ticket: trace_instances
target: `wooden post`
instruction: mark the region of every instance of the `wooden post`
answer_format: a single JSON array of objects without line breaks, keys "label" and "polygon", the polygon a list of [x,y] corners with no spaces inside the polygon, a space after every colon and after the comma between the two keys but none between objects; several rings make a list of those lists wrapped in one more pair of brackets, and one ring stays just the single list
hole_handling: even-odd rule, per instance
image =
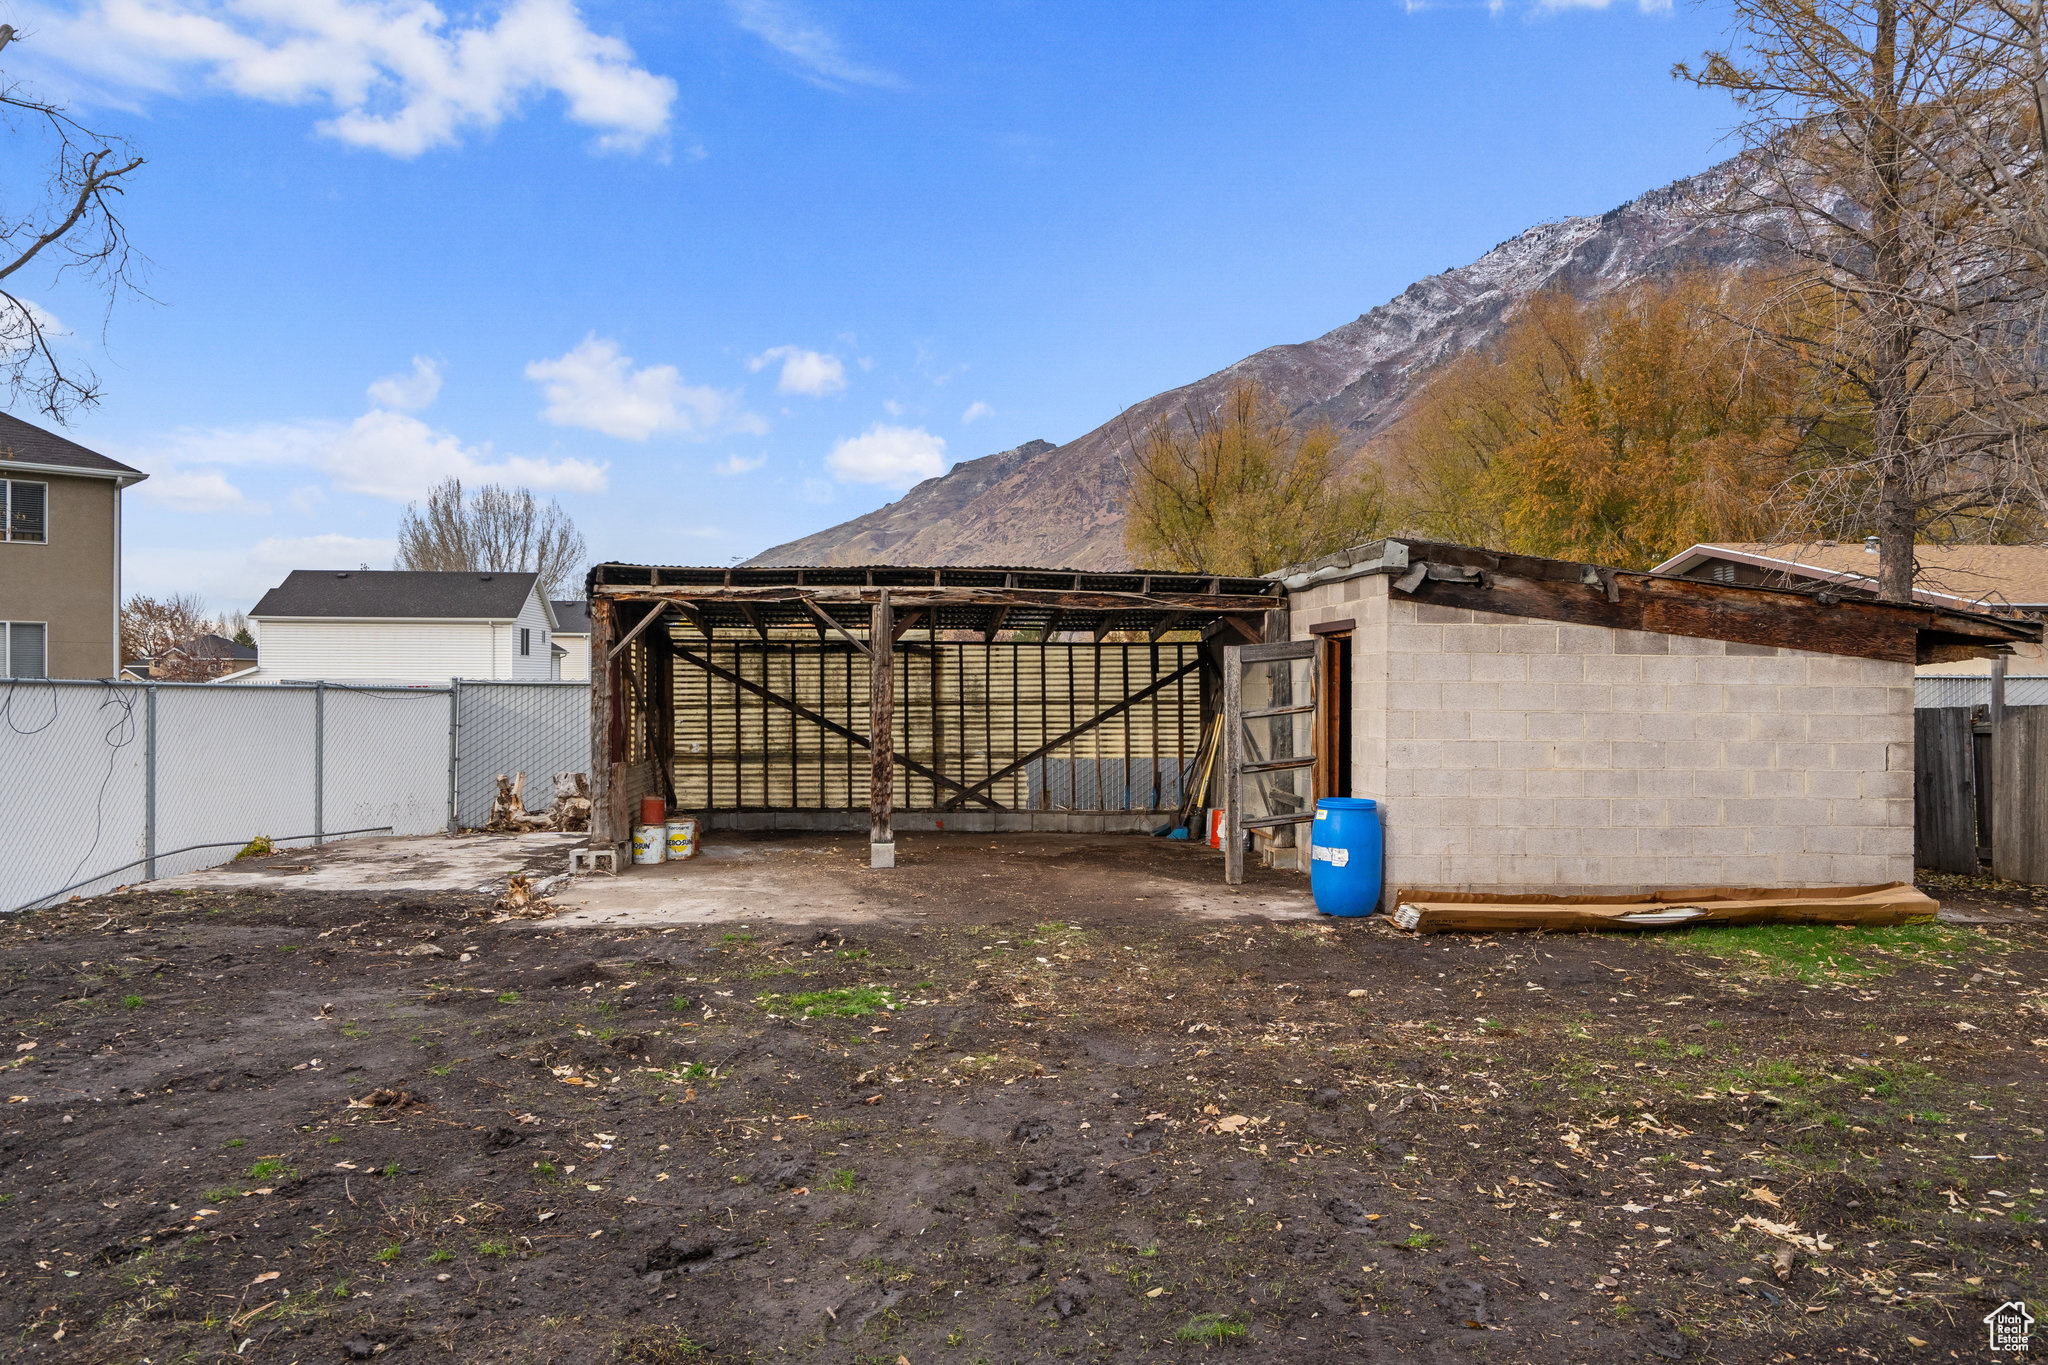
[{"label": "wooden post", "polygon": [[1240,885],[1244,877],[1244,859],[1240,784],[1242,755],[1240,715],[1243,667],[1240,658],[1241,646],[1224,647],[1221,771],[1224,799],[1223,839],[1227,885]]},{"label": "wooden post", "polygon": [[894,867],[895,854],[892,825],[894,752],[893,745],[894,680],[892,667],[894,624],[888,593],[884,590],[872,608],[870,637],[870,709],[869,728],[871,763],[871,867],[880,868]]},{"label": "wooden post", "polygon": [[1983,828],[1979,834],[1979,842],[1988,849],[1996,846],[1996,826],[1999,735],[2006,712],[2008,656],[2000,655],[1993,660],[1988,715],[1991,742],[1986,746],[1987,762],[1981,765],[1977,775]]},{"label": "wooden post", "polygon": [[612,755],[610,742],[613,702],[611,682],[615,672],[609,657],[615,632],[613,605],[601,596],[590,603],[591,635],[589,644],[592,662],[590,715],[589,774],[591,804],[589,824],[590,846],[597,849],[616,847],[621,840],[611,818]]}]

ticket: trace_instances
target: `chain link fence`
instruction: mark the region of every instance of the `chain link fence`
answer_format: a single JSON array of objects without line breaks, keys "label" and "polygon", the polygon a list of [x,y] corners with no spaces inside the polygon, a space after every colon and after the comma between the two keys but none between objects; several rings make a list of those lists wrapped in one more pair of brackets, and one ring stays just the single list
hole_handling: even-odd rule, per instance
[{"label": "chain link fence", "polygon": [[553,773],[587,769],[589,694],[587,683],[456,683],[447,687],[360,686],[337,684],[224,685],[0,680],[0,913],[219,864],[260,835],[285,848],[364,834],[421,835],[485,822],[499,772],[526,771],[529,809],[546,808]]},{"label": "chain link fence", "polygon": [[499,775],[527,774],[522,803],[531,811],[547,809],[552,799],[552,777],[559,772],[587,772],[590,747],[590,685],[586,682],[463,682],[457,685],[457,749],[456,818],[463,827],[479,827],[488,819]]},{"label": "chain link fence", "polygon": [[[1923,675],[1915,678],[1915,708],[1936,708],[1988,706],[1991,699],[1991,678],[1987,675]],[[2006,705],[2010,707],[2048,706],[2048,675],[2008,675],[2006,682]]]}]

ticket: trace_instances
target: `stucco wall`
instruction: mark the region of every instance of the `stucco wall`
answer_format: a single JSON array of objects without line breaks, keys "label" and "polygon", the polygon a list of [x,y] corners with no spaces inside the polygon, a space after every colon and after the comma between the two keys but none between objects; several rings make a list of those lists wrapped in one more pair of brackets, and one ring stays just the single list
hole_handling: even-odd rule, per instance
[{"label": "stucco wall", "polygon": [[1389,886],[1613,892],[1702,885],[1790,886],[1904,881],[1912,875],[1912,666],[1905,664],[1540,621],[1417,604],[1389,591],[1389,579],[1368,576],[1296,594],[1291,623],[1297,637],[1319,620],[1355,619],[1353,794],[1384,801]]},{"label": "stucco wall", "polygon": [[0,543],[0,620],[47,622],[47,675],[54,678],[108,678],[114,676],[117,604],[117,511],[120,492],[113,480],[25,472],[13,475],[0,465],[0,475],[48,484],[47,543]]}]

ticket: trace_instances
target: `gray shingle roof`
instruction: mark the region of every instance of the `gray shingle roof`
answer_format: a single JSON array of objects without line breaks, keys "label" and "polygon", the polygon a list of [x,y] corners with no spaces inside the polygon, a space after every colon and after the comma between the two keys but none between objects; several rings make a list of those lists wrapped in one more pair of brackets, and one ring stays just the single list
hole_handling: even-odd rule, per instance
[{"label": "gray shingle roof", "polygon": [[492,573],[360,570],[350,571],[293,570],[282,584],[266,593],[249,614],[253,618],[322,617],[348,619],[469,619],[510,620],[520,613],[539,576],[534,573]]},{"label": "gray shingle roof", "polygon": [[11,464],[38,465],[77,470],[80,474],[138,480],[147,476],[129,466],[113,460],[61,436],[5,413],[0,413],[0,474]]},{"label": "gray shingle roof", "polygon": [[558,600],[551,601],[557,624],[556,634],[587,635],[590,629],[588,601],[582,600]]}]

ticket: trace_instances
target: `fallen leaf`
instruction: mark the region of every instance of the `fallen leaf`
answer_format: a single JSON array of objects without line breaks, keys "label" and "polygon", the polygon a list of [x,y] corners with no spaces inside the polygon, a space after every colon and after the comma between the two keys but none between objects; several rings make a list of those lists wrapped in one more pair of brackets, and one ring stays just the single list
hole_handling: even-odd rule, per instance
[{"label": "fallen leaf", "polygon": [[1229,1134],[1236,1134],[1245,1131],[1250,1124],[1250,1120],[1247,1116],[1239,1114],[1221,1118],[1217,1120],[1215,1127],[1218,1132]]},{"label": "fallen leaf", "polygon": [[1781,1207],[1781,1200],[1775,1192],[1764,1186],[1756,1186],[1750,1192],[1749,1197],[1774,1208]]},{"label": "fallen leaf", "polygon": [[1163,1287],[1156,1287],[1147,1292],[1146,1297],[1151,1298],[1156,1298],[1162,1295],[1165,1291]]},{"label": "fallen leaf", "polygon": [[280,1279],[282,1271],[269,1271],[258,1275],[250,1283],[259,1284]]}]

